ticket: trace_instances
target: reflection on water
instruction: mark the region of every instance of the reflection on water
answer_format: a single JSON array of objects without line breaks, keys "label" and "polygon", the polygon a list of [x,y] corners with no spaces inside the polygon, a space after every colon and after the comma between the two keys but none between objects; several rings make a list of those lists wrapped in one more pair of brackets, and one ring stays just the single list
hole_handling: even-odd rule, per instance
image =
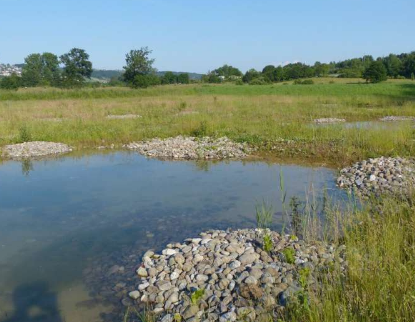
[{"label": "reflection on water", "polygon": [[[288,201],[291,196],[303,196],[313,185],[318,197],[322,197],[322,191],[325,186],[329,194],[335,198],[342,194],[335,188],[334,179],[335,172],[329,169],[237,161],[215,163],[209,162],[198,163],[151,160],[126,152],[79,157],[68,156],[54,160],[26,162],[7,162],[0,167],[0,310],[0,321],[100,321],[100,315],[105,309],[96,302],[97,298],[113,299],[111,304],[116,305],[120,301],[113,293],[120,293],[125,276],[134,276],[134,265],[139,262],[141,254],[149,248],[159,249],[169,242],[181,240],[207,229],[255,227],[255,203],[264,200],[272,202],[275,213],[274,229],[279,229],[282,224],[282,208],[279,187],[279,175],[283,174]],[[123,275],[117,271],[116,264],[122,266]],[[85,292],[85,284],[91,294]]]}]

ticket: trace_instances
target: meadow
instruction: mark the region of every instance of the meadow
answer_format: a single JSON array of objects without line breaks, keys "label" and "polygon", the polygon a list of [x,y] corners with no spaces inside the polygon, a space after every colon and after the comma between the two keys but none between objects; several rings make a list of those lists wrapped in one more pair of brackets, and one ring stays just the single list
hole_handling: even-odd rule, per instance
[{"label": "meadow", "polygon": [[[214,85],[202,84],[161,86],[138,90],[121,87],[74,89],[68,90],[49,88],[31,88],[14,91],[0,91],[0,146],[27,140],[51,141],[67,143],[79,149],[114,145],[120,147],[128,142],[158,137],[162,138],[179,135],[212,136],[227,136],[234,140],[248,142],[258,148],[258,153],[280,158],[319,160],[338,165],[373,156],[384,155],[397,155],[406,156],[413,155],[415,134],[412,125],[406,124],[391,128],[367,128],[345,127],[341,125],[323,126],[313,126],[313,119],[327,117],[345,118],[349,122],[377,120],[381,117],[391,115],[415,116],[415,85],[412,81],[392,80],[379,84],[366,84],[356,79],[321,79],[316,80],[314,85],[294,85],[290,82],[258,86],[226,84]],[[142,117],[131,119],[108,119],[107,115],[119,115],[134,114]]]}]

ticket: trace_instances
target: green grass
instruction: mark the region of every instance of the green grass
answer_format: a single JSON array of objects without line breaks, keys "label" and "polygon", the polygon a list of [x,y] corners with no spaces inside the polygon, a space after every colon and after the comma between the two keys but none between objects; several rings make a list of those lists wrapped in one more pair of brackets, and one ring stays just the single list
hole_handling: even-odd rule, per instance
[{"label": "green grass", "polygon": [[[414,130],[409,124],[391,129],[360,129],[338,126],[318,127],[310,125],[315,118],[328,117],[345,118],[349,121],[375,120],[386,115],[402,115],[415,116],[415,84],[410,81],[390,81],[379,84],[358,84],[356,80],[335,80],[335,84],[329,84],[329,79],[316,79],[314,85],[302,86],[277,84],[260,86],[239,86],[230,84],[216,85],[159,86],[143,90],[135,90],[127,88],[107,88],[66,90],[46,88],[24,89],[8,92],[0,91],[0,146],[19,142],[19,129],[26,128],[26,135],[32,139],[67,143],[79,149],[114,144],[119,147],[129,142],[156,137],[166,137],[180,135],[192,135],[227,136],[234,140],[247,142],[259,147],[258,153],[280,158],[309,159],[343,165],[363,158],[380,155],[414,155]],[[143,118],[135,119],[111,120],[105,118],[110,114],[139,114]]]},{"label": "green grass", "polygon": [[415,314],[415,206],[412,198],[403,200],[387,197],[372,203],[360,211],[347,213],[339,222],[342,233],[339,240],[346,245],[346,258],[349,266],[344,274],[337,267],[333,267],[331,271],[320,274],[321,283],[315,291],[308,290],[309,303],[305,306],[298,304],[292,305],[286,313],[285,321],[297,322],[368,321],[386,322],[391,321],[413,321]]}]

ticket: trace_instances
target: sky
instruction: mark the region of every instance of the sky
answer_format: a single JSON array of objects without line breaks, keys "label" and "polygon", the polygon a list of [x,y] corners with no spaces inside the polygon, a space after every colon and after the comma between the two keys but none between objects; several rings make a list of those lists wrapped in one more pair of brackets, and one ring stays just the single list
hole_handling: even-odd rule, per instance
[{"label": "sky", "polygon": [[299,61],[306,63],[337,61],[369,54],[375,57],[415,50],[415,0],[202,0],[20,0],[0,0],[0,63],[22,63],[27,55],[38,52],[50,52],[60,55],[74,47],[83,48],[88,52],[95,69],[122,69],[125,62],[125,55],[129,50],[147,46],[153,51],[152,56],[155,60],[154,67],[162,71],[166,70],[205,73],[227,63],[244,71],[252,68],[260,70],[268,64],[276,65]]}]

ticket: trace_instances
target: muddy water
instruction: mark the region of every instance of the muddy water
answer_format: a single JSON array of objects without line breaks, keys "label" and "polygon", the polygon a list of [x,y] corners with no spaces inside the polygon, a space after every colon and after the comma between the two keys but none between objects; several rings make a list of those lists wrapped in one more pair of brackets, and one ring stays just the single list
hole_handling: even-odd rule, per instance
[{"label": "muddy water", "polygon": [[[264,200],[273,204],[275,229],[279,229],[284,221],[279,178],[283,176],[287,199],[294,195],[303,198],[312,187],[317,198],[323,198],[323,187],[333,199],[341,198],[345,195],[336,189],[334,181],[336,172],[330,169],[301,166],[234,161],[220,163],[151,160],[129,152],[116,152],[111,154],[98,154],[87,156],[68,156],[52,160],[28,162],[6,162],[0,166],[0,321],[50,321],[85,322],[102,321],[106,312],[112,312],[121,301],[114,294],[120,290],[114,285],[124,278],[114,271],[114,265],[124,263],[126,258],[136,262],[146,249],[153,248],[159,249],[165,244],[192,236],[206,229],[255,227],[255,204]],[[124,265],[126,276],[134,276],[132,267]]]}]

